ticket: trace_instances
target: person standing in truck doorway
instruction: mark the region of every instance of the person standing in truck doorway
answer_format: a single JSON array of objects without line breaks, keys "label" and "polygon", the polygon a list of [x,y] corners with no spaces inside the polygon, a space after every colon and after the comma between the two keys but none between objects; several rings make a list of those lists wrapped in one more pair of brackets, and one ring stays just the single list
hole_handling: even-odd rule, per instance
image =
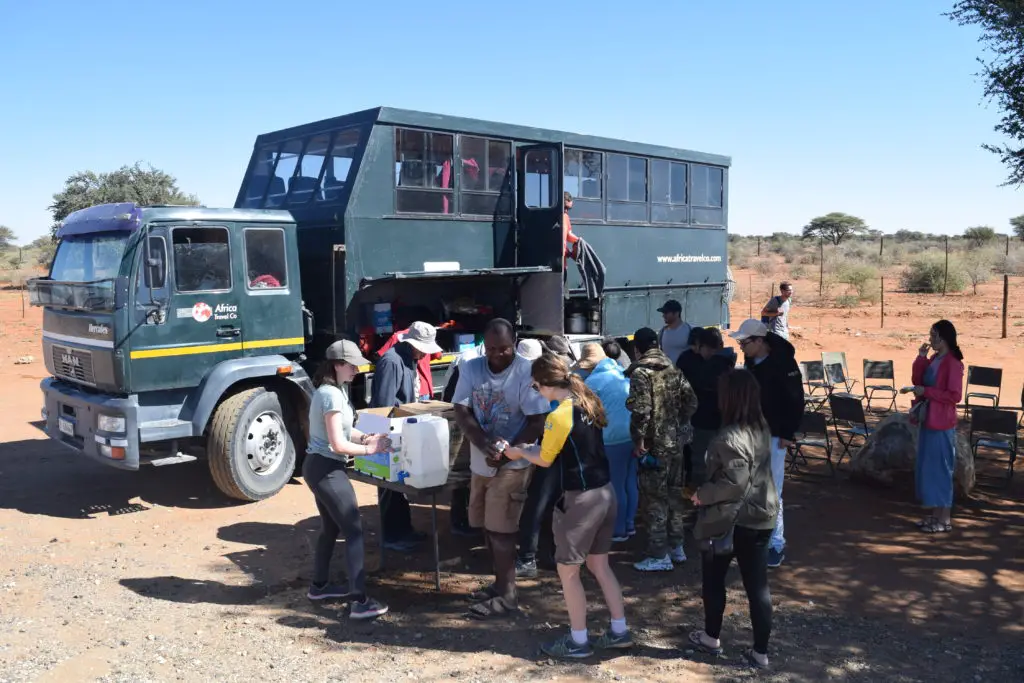
[{"label": "person standing in truck doorway", "polygon": [[679,301],[673,299],[668,301],[657,310],[662,314],[665,325],[658,335],[658,345],[664,353],[671,361],[674,366],[679,358],[690,346],[691,326],[682,320],[683,308]]},{"label": "person standing in truck doorway", "polygon": [[765,324],[770,332],[784,339],[789,340],[789,329],[788,316],[791,306],[791,301],[793,294],[793,286],[788,282],[781,282],[780,287],[780,294],[772,297],[762,310],[761,315],[761,322]]},{"label": "person standing in truck doorway", "polygon": [[563,277],[565,277],[566,267],[568,258],[576,259],[576,246],[580,238],[573,233],[569,213],[573,206],[573,198],[572,194],[568,192],[564,192],[564,205],[562,231],[563,235]]},{"label": "person standing in truck doorway", "polygon": [[[376,366],[371,386],[371,408],[388,408],[416,402],[421,394],[417,365],[424,357],[442,352],[436,341],[436,328],[424,322],[414,322],[406,333],[401,336],[399,342],[382,355]],[[400,552],[409,552],[427,536],[415,530],[412,525],[409,504],[403,493],[378,488],[378,503],[380,507],[385,547]]]}]

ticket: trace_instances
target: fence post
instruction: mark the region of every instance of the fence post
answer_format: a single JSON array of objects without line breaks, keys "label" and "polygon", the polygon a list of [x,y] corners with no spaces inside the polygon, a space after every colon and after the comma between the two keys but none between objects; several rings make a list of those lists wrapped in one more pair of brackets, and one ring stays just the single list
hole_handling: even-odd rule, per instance
[{"label": "fence post", "polygon": [[948,245],[948,235],[945,238],[945,257],[944,276],[942,292],[942,296],[946,296],[947,291],[948,271],[949,252]]},{"label": "fence post", "polygon": [[880,242],[879,255],[880,259],[883,256],[884,244],[884,234],[880,236]]},{"label": "fence post", "polygon": [[1002,325],[1002,337],[1003,339],[1007,338],[1007,329],[1008,295],[1009,290],[1008,281],[1008,275],[1004,273],[1003,292]]},{"label": "fence post", "polygon": [[819,299],[823,298],[823,236],[820,236],[819,241],[819,246],[820,250],[819,261],[820,270],[819,275]]},{"label": "fence post", "polygon": [[880,327],[884,329],[885,312],[884,289],[884,277],[881,277],[880,282],[880,292],[881,314],[881,322]]},{"label": "fence post", "polygon": [[760,257],[761,255],[761,238],[759,235],[757,238],[757,256]]}]

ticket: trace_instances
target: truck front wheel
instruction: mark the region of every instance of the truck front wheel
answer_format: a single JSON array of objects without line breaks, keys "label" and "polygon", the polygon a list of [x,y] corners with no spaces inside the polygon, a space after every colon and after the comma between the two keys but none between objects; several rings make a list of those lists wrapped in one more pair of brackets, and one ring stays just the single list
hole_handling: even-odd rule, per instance
[{"label": "truck front wheel", "polygon": [[256,501],[271,497],[284,487],[293,475],[296,459],[295,446],[286,426],[283,410],[277,394],[261,387],[241,391],[225,399],[216,409],[209,428],[207,447],[210,472],[217,487],[227,496],[244,501]]}]

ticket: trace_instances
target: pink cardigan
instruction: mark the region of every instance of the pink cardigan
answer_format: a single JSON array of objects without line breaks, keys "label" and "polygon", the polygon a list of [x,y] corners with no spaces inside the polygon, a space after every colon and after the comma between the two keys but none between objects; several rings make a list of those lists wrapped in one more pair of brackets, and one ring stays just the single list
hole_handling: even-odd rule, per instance
[{"label": "pink cardigan", "polygon": [[[957,404],[962,400],[963,388],[964,364],[948,352],[938,367],[935,386],[925,387],[923,398],[928,399],[927,415],[924,427],[934,430],[947,430],[957,427]],[[928,358],[917,356],[912,367],[912,381],[915,386],[924,386],[925,374],[935,356]],[[914,404],[918,403],[920,399],[915,399]]]}]

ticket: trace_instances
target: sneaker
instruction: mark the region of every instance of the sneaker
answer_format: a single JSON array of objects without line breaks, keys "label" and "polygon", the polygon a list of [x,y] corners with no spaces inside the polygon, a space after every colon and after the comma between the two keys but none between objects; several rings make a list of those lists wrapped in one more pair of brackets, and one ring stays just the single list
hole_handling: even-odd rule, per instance
[{"label": "sneaker", "polygon": [[636,529],[632,529],[627,532],[627,536],[631,538],[637,534],[637,533]]},{"label": "sneaker", "polygon": [[589,642],[582,644],[576,643],[570,634],[565,634],[563,637],[553,642],[542,645],[541,649],[543,653],[553,657],[573,659],[579,659],[588,657],[594,654],[593,648]]},{"label": "sneaker", "polygon": [[417,545],[415,542],[405,539],[398,540],[385,541],[383,545],[385,549],[402,553],[410,553],[417,549]]},{"label": "sneaker", "polygon": [[350,619],[355,620],[366,620],[375,618],[383,615],[388,612],[388,607],[382,603],[370,597],[366,597],[362,602],[351,602]]},{"label": "sneaker", "polygon": [[621,543],[629,541],[630,536],[626,535],[622,535],[620,536],[613,536],[612,540],[614,544],[615,543]]},{"label": "sneaker", "polygon": [[538,569],[536,560],[522,561],[524,560],[517,560],[516,565],[516,578],[536,578],[538,575]]},{"label": "sneaker", "polygon": [[347,587],[341,585],[328,583],[320,587],[315,584],[311,584],[307,594],[308,599],[316,601],[331,599],[342,599],[349,595]]},{"label": "sneaker", "polygon": [[634,564],[635,569],[642,572],[671,572],[674,568],[673,562],[668,554],[661,558],[648,557],[641,561]]},{"label": "sneaker", "polygon": [[615,634],[610,629],[596,639],[592,641],[592,646],[598,650],[621,649],[629,649],[634,645],[631,635],[631,631],[627,631],[621,634]]},{"label": "sneaker", "polygon": [[682,545],[680,545],[670,550],[670,558],[672,562],[676,564],[680,564],[686,562],[687,558]]},{"label": "sneaker", "polygon": [[783,551],[773,549],[769,549],[767,566],[770,568],[776,568],[780,567],[784,560],[785,556]]}]

